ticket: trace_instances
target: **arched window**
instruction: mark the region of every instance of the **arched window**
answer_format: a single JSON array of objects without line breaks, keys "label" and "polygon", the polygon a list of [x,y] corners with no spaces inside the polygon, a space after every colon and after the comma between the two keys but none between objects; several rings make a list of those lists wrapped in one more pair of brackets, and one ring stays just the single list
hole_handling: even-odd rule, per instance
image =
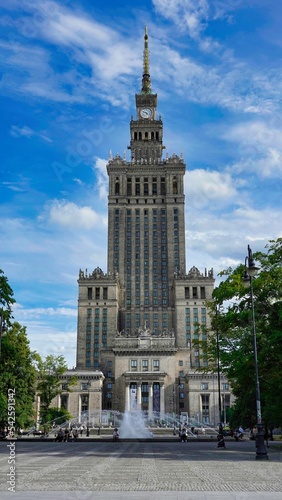
[{"label": "arched window", "polygon": [[175,177],[173,179],[173,194],[178,194],[178,190],[177,181]]},{"label": "arched window", "polygon": [[116,180],[115,185],[115,195],[119,195],[120,191],[120,185],[118,180]]},{"label": "arched window", "polygon": [[145,139],[148,139],[148,132],[146,130],[145,135]]},{"label": "arched window", "polygon": [[154,140],[154,132],[151,132],[151,140]]},{"label": "arched window", "polygon": [[142,140],[142,134],[143,133],[139,132],[139,140]]}]

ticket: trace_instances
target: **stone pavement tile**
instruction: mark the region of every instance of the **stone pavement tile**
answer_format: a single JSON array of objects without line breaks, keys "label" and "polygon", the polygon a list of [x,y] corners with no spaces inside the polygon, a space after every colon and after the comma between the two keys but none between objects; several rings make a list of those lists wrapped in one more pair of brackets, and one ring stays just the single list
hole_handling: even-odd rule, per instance
[{"label": "stone pavement tile", "polygon": [[[210,491],[201,492],[197,491],[183,492],[161,492],[161,497],[159,492],[107,492],[77,491],[64,492],[58,491],[47,492],[35,491],[30,492],[17,492],[12,495],[17,500],[36,500],[40,499],[45,500],[127,500],[161,500],[188,500],[281,500],[282,494],[273,493],[247,492],[234,492]],[[11,499],[11,493],[1,493],[1,500],[6,500]]]},{"label": "stone pavement tile", "polygon": [[[143,443],[139,442],[115,443],[110,442],[90,443],[28,443],[16,445],[16,489],[15,498],[26,500],[38,498],[60,500],[105,500],[168,500],[278,500],[282,499],[281,449],[273,447],[269,450],[270,460],[265,462],[255,461],[255,449],[252,443],[230,443],[227,450],[216,450],[213,443],[204,443],[184,444],[180,443]],[[0,445],[0,498],[4,500],[12,495],[7,489],[7,447]]]}]

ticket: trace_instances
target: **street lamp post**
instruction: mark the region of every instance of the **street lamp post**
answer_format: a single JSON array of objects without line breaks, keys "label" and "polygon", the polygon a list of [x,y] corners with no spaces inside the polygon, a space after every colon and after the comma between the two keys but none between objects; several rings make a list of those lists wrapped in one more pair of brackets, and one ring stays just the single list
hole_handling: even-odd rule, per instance
[{"label": "street lamp post", "polygon": [[1,310],[0,321],[0,356],[1,354],[2,340],[2,336],[5,334],[6,330],[6,324],[4,319],[3,310]]},{"label": "street lamp post", "polygon": [[[220,367],[220,361],[219,340],[219,336],[218,325],[216,325],[216,336],[217,358],[217,368],[218,390],[218,397],[219,419],[219,427],[217,439],[218,441],[217,447],[220,448],[225,448],[225,442],[223,433],[222,420],[221,416],[222,412],[221,399],[221,388]],[[216,309],[216,316],[218,312]]]},{"label": "street lamp post", "polygon": [[268,456],[266,448],[264,442],[264,427],[262,423],[261,406],[260,390],[258,368],[257,345],[256,334],[256,330],[254,308],[254,304],[253,289],[252,280],[259,270],[255,265],[253,258],[252,251],[248,244],[248,255],[245,259],[245,266],[244,283],[246,286],[250,286],[250,295],[251,303],[252,323],[253,345],[254,356],[255,374],[256,403],[257,430],[256,437],[256,460],[268,460]]}]

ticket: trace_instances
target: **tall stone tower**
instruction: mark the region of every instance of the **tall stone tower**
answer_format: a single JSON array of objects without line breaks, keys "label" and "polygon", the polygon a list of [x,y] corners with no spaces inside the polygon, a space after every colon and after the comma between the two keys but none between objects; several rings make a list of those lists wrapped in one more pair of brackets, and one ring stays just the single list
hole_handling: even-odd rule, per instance
[{"label": "tall stone tower", "polygon": [[[144,39],[142,90],[136,96],[136,117],[130,120],[130,160],[120,156],[110,157],[107,167],[109,179],[108,210],[108,266],[107,273],[96,267],[90,274],[80,271],[79,277],[77,369],[102,370],[105,376],[104,393],[104,409],[131,410],[137,407],[149,412],[156,411],[174,413],[198,411],[199,390],[189,388],[192,374],[199,381],[202,375],[195,375],[195,369],[203,362],[198,350],[193,349],[192,340],[205,337],[209,321],[206,311],[206,299],[211,299],[214,284],[213,271],[201,273],[193,266],[186,275],[184,201],[184,184],[185,164],[181,155],[163,156],[163,123],[157,109],[157,94],[152,93],[149,67],[148,33],[146,27]],[[210,409],[206,404],[206,418],[208,422]],[[198,406],[193,409],[192,395]]]}]

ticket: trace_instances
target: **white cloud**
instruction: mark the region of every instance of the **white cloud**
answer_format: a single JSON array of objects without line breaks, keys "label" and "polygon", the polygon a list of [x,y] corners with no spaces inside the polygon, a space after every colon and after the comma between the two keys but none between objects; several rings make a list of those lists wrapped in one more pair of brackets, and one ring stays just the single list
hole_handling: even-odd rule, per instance
[{"label": "white cloud", "polygon": [[192,210],[186,209],[186,225],[188,229],[186,232],[186,242],[188,254],[188,261],[193,262],[201,267],[204,265],[213,266],[217,272],[225,267],[227,262],[231,260],[235,262],[239,261],[243,262],[247,245],[250,241],[254,251],[262,250],[267,242],[271,239],[276,239],[282,235],[281,224],[281,214],[279,209],[266,208],[259,210],[247,205],[236,208],[235,206],[228,211],[215,211],[211,205],[210,210]]},{"label": "white cloud", "polygon": [[44,308],[40,307],[34,308],[27,308],[19,303],[15,303],[13,307],[13,313],[17,315],[21,315],[22,320],[39,318],[45,316],[54,316],[58,317],[60,316],[77,317],[77,311],[78,310],[64,307],[50,307]]},{"label": "white cloud", "polygon": [[282,170],[282,133],[281,129],[277,127],[277,123],[273,124],[273,117],[269,124],[262,121],[251,121],[238,124],[227,131],[223,134],[223,138],[238,144],[238,152],[242,158],[229,167],[228,171],[234,174],[243,173],[256,173],[256,175],[263,178],[270,177],[280,177]]},{"label": "white cloud", "polygon": [[12,125],[10,132],[12,136],[17,137],[24,136],[29,138],[34,135],[34,131],[29,128],[29,127],[26,126],[20,127]]},{"label": "white cloud", "polygon": [[94,171],[96,172],[98,191],[99,189],[99,194],[100,198],[106,202],[107,202],[108,192],[108,177],[106,167],[108,161],[100,158],[95,158]]},{"label": "white cloud", "polygon": [[101,218],[91,207],[87,206],[80,207],[73,202],[63,201],[54,200],[48,207],[47,211],[49,216],[49,220],[51,224],[58,224],[62,226],[74,228],[74,227],[78,227],[88,229],[94,228],[96,226],[101,222]]},{"label": "white cloud", "polygon": [[197,39],[202,31],[205,27],[205,22],[209,16],[209,3],[205,0],[153,0],[153,3],[158,12],[166,18],[171,20],[181,29],[187,29],[190,37],[194,39]]},{"label": "white cloud", "polygon": [[235,183],[230,174],[216,171],[209,171],[201,169],[196,169],[191,171],[187,171],[185,177],[185,185],[186,201],[187,207],[202,208],[207,207],[213,209],[225,206],[226,207],[234,203],[234,201],[238,194],[236,186],[241,184],[238,179]]},{"label": "white cloud", "polygon": [[47,142],[52,142],[52,140],[47,136],[43,133],[34,131],[30,127],[26,126],[20,127],[14,125],[11,127],[10,134],[14,137],[20,137],[22,136],[30,138],[33,136],[37,136],[41,138]]}]

